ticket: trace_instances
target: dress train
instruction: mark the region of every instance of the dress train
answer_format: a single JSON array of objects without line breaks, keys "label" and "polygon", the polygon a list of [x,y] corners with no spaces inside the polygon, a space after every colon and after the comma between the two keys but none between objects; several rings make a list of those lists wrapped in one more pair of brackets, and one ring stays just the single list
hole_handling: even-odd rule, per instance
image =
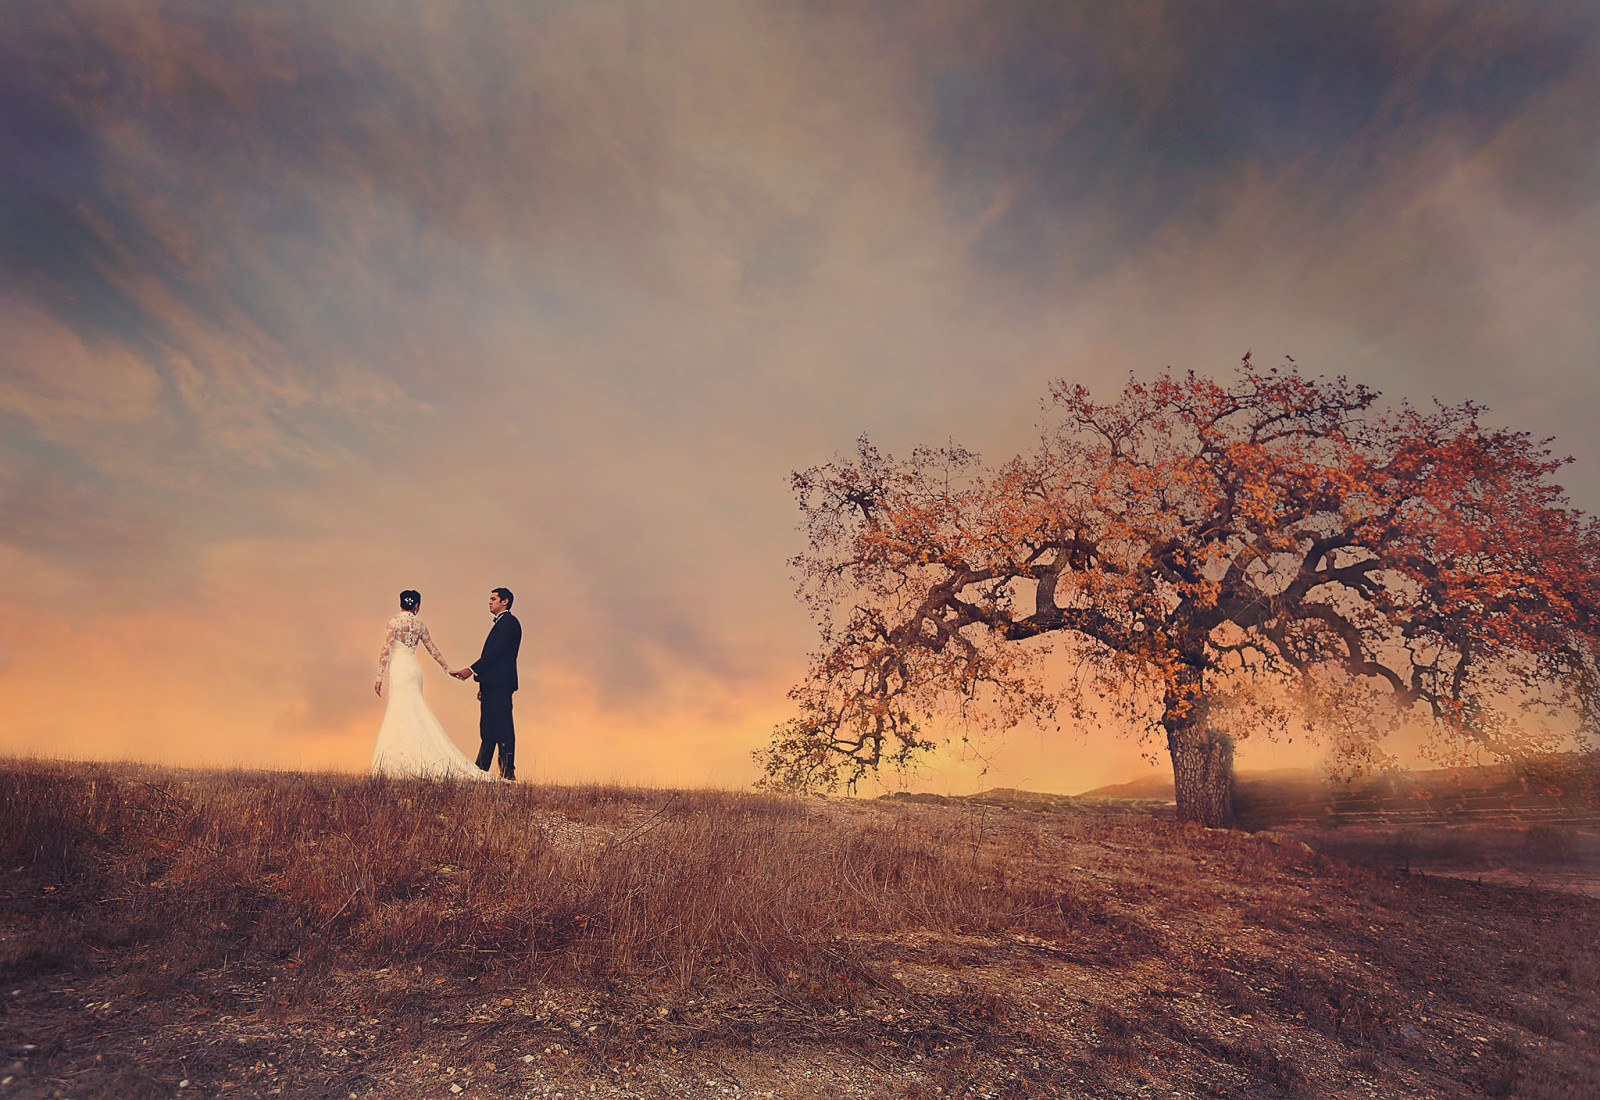
[{"label": "dress train", "polygon": [[488,779],[489,773],[479,770],[450,739],[424,699],[422,670],[414,645],[402,643],[386,645],[386,707],[374,747],[371,767],[373,774]]}]

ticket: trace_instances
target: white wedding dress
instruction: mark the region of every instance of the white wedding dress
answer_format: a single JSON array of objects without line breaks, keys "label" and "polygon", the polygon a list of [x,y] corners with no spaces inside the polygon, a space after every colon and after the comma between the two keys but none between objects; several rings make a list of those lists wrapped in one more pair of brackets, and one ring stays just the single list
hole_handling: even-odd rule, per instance
[{"label": "white wedding dress", "polygon": [[419,641],[447,673],[450,668],[431,639],[425,623],[412,612],[402,611],[390,620],[379,666],[379,680],[387,679],[386,707],[373,752],[371,771],[388,775],[475,778],[488,778],[488,773],[478,769],[452,742],[424,700],[422,669],[415,650]]}]

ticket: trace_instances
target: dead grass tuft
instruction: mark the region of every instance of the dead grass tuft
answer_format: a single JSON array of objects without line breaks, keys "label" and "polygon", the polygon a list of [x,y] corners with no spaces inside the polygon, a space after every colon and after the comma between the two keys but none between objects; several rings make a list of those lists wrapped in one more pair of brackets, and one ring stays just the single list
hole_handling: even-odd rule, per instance
[{"label": "dead grass tuft", "polygon": [[[41,766],[0,772],[4,855],[54,883],[62,899],[95,896],[110,918],[95,922],[97,943],[120,947],[181,936],[185,967],[204,967],[223,952],[246,950],[298,962],[303,971],[354,955],[373,969],[449,958],[453,965],[510,971],[530,981],[625,981],[663,996],[753,988],[831,1006],[843,997],[841,981],[881,985],[863,939],[907,927],[982,935],[1011,930],[1047,937],[1121,938],[1134,954],[1150,951],[1150,936],[1091,897],[1011,882],[1003,865],[974,852],[938,848],[906,827],[853,829],[792,799],[724,793],[492,787],[436,781],[240,773],[203,779],[123,772],[102,765],[79,773]],[[36,949],[5,964],[12,974],[52,966],[71,951]],[[576,824],[577,842],[557,840]]]}]

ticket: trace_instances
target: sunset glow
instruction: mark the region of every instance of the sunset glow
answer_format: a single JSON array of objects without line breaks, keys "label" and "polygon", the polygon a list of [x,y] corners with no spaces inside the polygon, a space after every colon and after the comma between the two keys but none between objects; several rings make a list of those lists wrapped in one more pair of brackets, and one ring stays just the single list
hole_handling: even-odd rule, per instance
[{"label": "sunset glow", "polygon": [[[786,562],[803,548],[788,474],[850,450],[863,432],[889,453],[953,440],[998,461],[1031,445],[1050,379],[1066,377],[1109,397],[1133,371],[1227,372],[1244,353],[1373,386],[1395,401],[1483,401],[1492,421],[1547,437],[1574,461],[1559,478],[1579,509],[1600,511],[1600,16],[1592,3],[801,5],[747,0],[708,4],[205,4],[23,1],[0,13],[0,753],[199,765],[364,770],[382,709],[370,686],[398,592],[418,588],[433,638],[455,667],[478,655],[489,588],[508,585],[525,632],[516,718],[525,779],[744,786],[817,637]],[[954,751],[913,781],[922,788],[1076,790],[1151,773],[1136,744],[1068,729],[1013,731],[984,764]],[[474,692],[426,664],[426,695],[459,746],[476,751]],[[1242,768],[1312,760],[1305,745],[1246,745]]]}]

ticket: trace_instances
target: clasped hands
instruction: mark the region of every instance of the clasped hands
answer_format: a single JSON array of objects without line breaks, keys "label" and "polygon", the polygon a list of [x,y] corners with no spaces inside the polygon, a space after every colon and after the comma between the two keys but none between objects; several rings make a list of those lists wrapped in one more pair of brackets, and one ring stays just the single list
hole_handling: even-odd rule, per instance
[{"label": "clasped hands", "polygon": [[[447,673],[453,677],[464,681],[472,677],[473,673],[470,667]],[[374,692],[381,698],[382,692],[382,679],[381,677],[374,683]]]}]

